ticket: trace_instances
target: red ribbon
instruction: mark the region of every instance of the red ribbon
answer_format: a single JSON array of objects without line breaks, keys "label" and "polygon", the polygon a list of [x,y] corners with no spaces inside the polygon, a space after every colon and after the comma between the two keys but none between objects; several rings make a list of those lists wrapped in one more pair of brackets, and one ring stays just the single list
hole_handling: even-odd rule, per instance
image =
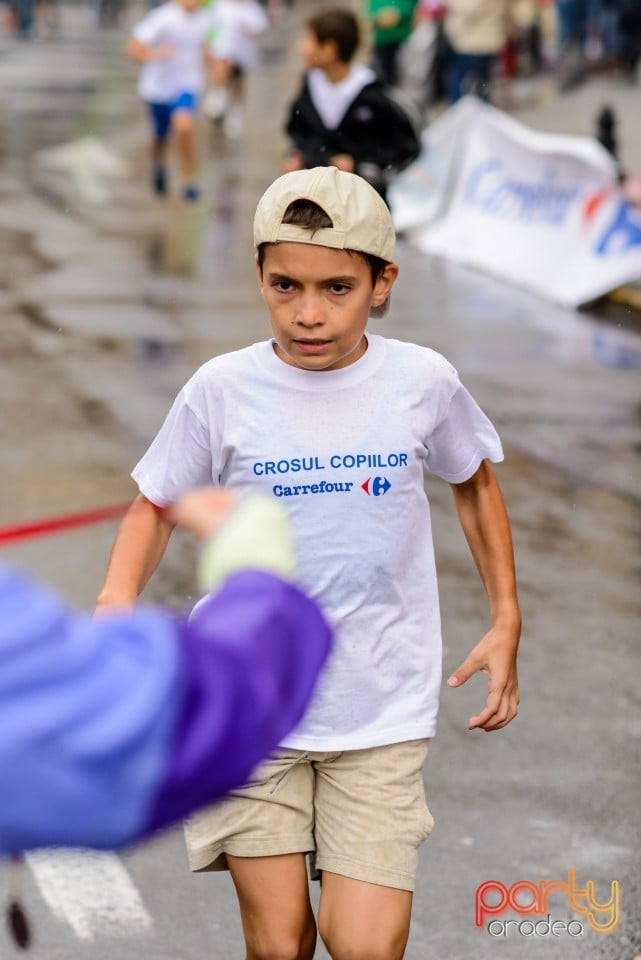
[{"label": "red ribbon", "polygon": [[0,549],[21,540],[44,535],[53,534],[72,528],[117,519],[123,516],[130,506],[132,501],[124,503],[41,519],[30,522],[0,527]]}]

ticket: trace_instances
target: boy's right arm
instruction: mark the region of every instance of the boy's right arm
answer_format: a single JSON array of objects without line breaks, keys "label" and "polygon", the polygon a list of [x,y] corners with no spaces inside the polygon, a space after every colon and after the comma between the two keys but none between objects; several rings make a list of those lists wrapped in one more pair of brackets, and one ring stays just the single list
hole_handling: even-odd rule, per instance
[{"label": "boy's right arm", "polygon": [[174,56],[175,52],[175,46],[170,43],[163,43],[156,45],[149,45],[133,37],[128,42],[125,48],[126,55],[135,60],[141,63],[166,60]]},{"label": "boy's right arm", "polygon": [[114,609],[131,609],[158,565],[165,551],[174,524],[168,520],[163,511],[140,493],[132,503],[119,528],[110,557],[104,583],[97,600],[96,611],[97,615]]}]

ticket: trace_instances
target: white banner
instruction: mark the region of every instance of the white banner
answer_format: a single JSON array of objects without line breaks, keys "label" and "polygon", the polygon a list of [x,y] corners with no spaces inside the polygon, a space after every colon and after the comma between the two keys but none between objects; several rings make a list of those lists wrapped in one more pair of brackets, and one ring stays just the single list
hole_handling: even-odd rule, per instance
[{"label": "white banner", "polygon": [[468,97],[440,117],[425,134],[423,155],[391,187],[390,200],[397,229],[410,231],[407,237],[424,251],[468,264],[530,289],[564,305],[579,306],[627,282],[641,278],[641,212],[625,201],[618,186],[616,165],[610,155],[592,138],[534,132],[491,106]]}]

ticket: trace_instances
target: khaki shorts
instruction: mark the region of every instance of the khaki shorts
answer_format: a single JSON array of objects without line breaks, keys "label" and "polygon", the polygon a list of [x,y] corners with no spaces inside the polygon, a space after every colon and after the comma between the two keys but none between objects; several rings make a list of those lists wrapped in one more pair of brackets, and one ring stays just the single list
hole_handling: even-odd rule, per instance
[{"label": "khaki shorts", "polygon": [[429,741],[424,739],[359,750],[339,752],[318,752],[281,749],[255,770],[249,782],[221,801],[202,810],[186,823],[185,829],[190,868],[194,871],[227,869],[226,854],[241,857],[260,857],[300,852],[312,854],[312,874],[323,870],[384,886],[414,891],[419,846],[432,830],[433,820],[426,803],[422,774]]}]

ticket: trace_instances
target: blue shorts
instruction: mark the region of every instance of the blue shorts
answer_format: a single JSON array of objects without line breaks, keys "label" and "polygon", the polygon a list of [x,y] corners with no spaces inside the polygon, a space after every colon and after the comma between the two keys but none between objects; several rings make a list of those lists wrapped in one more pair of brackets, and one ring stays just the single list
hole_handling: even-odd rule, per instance
[{"label": "blue shorts", "polygon": [[165,140],[169,132],[172,114],[177,110],[181,110],[193,113],[196,113],[198,102],[196,94],[192,92],[184,92],[171,102],[148,102],[149,109],[156,139],[161,140]]}]

